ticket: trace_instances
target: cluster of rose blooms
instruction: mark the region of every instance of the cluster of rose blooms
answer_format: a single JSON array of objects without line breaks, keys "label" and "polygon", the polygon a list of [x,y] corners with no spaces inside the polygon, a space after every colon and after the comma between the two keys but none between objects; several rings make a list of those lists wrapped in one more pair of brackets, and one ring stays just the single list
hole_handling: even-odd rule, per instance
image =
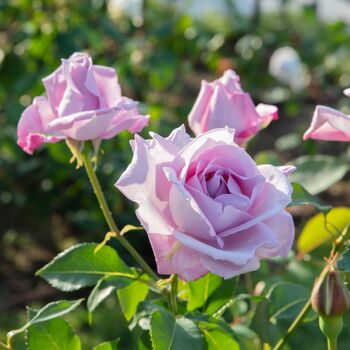
[{"label": "cluster of rose blooms", "polygon": [[[116,187],[129,199],[138,204],[136,215],[148,234],[160,274],[178,274],[183,280],[194,280],[210,272],[227,278],[258,269],[261,259],[277,256],[286,256],[291,248],[294,236],[294,226],[292,216],[284,209],[291,201],[292,188],[287,174],[295,170],[292,166],[277,167],[270,165],[257,165],[243,148],[247,141],[273,120],[278,118],[276,106],[262,104],[254,105],[250,95],[242,90],[239,77],[231,70],[227,70],[221,78],[211,83],[203,81],[198,97],[188,117],[189,126],[196,136],[192,138],[182,125],[166,137],[150,132],[151,139],[144,139],[137,135],[131,143],[134,158],[116,183]],[[18,125],[18,145],[30,155],[44,142],[54,143],[62,140],[78,142],[82,149],[85,141],[92,141],[97,148],[102,140],[111,138],[126,129],[135,134],[140,131],[149,123],[149,116],[140,115],[136,102],[122,95],[114,69],[92,64],[91,58],[86,53],[75,53],[68,59],[63,59],[60,67],[43,80],[47,96],[36,97],[31,105],[25,109]],[[304,135],[304,139],[309,138],[342,141],[350,141],[350,117],[329,107],[317,106],[310,127]],[[344,91],[350,97],[350,89]]]}]

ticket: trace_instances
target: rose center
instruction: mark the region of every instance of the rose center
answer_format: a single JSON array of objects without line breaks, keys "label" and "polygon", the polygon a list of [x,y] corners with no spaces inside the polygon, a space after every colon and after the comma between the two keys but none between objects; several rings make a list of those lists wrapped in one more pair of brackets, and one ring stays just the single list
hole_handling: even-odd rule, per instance
[{"label": "rose center", "polygon": [[219,170],[205,174],[204,179],[207,191],[209,196],[214,199],[219,196],[225,194],[231,194],[233,193],[238,194],[242,193],[241,189],[239,185],[231,174],[224,170]]}]

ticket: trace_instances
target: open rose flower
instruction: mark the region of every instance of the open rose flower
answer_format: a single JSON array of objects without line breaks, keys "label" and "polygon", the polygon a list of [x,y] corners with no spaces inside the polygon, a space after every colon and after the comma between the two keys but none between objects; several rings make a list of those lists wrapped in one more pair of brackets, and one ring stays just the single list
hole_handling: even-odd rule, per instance
[{"label": "open rose flower", "polygon": [[[350,142],[350,116],[343,113],[332,108],[325,106],[320,105],[316,106],[310,126],[303,136],[304,140],[311,138],[311,139],[315,139],[333,141],[345,141]],[[350,89],[345,89],[344,94],[350,97]]]},{"label": "open rose flower", "polygon": [[134,153],[132,162],[116,183],[117,188],[128,198],[138,204],[137,215],[148,234],[156,259],[159,274],[178,274],[183,280],[194,280],[210,272],[227,278],[258,269],[260,259],[281,255],[286,256],[291,248],[294,235],[294,226],[292,218],[285,208],[291,200],[292,189],[287,174],[295,169],[291,167],[278,168],[270,165],[257,165],[244,149],[238,146],[234,141],[234,130],[227,128],[215,129],[191,139],[182,126],[171,133],[167,139],[151,132],[152,140],[145,140],[137,135],[132,145]]},{"label": "open rose flower", "polygon": [[198,97],[188,117],[189,125],[193,132],[197,135],[212,129],[228,126],[236,130],[235,141],[241,145],[245,143],[273,120],[278,118],[277,107],[272,105],[260,104],[255,107],[250,95],[242,90],[239,76],[232,70],[227,70],[221,78],[211,83],[203,80]]},{"label": "open rose flower", "polygon": [[140,132],[148,123],[149,116],[140,115],[137,108],[137,103],[121,95],[121,89],[118,82],[115,70],[106,66],[93,65],[91,57],[85,53],[75,53],[68,59],[63,59],[60,67],[50,75],[43,80],[47,96],[36,97],[31,105],[24,110],[18,125],[18,144],[25,151],[30,154],[44,142],[52,143],[68,138],[79,141],[91,140],[96,141],[111,138],[121,131],[127,129],[131,132]]}]

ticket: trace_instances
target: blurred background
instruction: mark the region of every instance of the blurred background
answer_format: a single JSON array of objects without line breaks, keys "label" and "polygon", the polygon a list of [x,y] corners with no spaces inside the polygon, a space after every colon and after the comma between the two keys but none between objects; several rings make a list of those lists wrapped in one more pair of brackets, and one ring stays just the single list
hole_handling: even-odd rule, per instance
[{"label": "blurred background", "polygon": [[[340,156],[348,151],[345,143],[302,141],[302,135],[309,125],[315,104],[324,104],[350,114],[350,101],[341,92],[350,85],[350,1],[342,0],[323,1],[253,0],[79,0],[0,0],[0,282],[0,337],[4,336],[6,330],[18,327],[25,319],[25,305],[47,302],[60,294],[33,274],[59,252],[77,242],[102,240],[107,229],[83,169],[77,170],[69,164],[70,154],[65,144],[45,145],[31,158],[16,145],[16,125],[24,108],[29,105],[34,96],[44,93],[41,79],[58,67],[61,58],[66,58],[76,51],[89,51],[95,63],[114,67],[117,71],[124,95],[140,101],[142,110],[152,115],[148,129],[166,135],[179,124],[185,122],[199,90],[201,79],[212,80],[217,78],[227,69],[232,68],[240,75],[243,88],[251,94],[255,103],[263,102],[278,105],[280,118],[250,142],[248,150],[259,163],[283,164],[302,155],[319,153]],[[132,154],[128,144],[131,134],[123,133],[117,137],[101,145],[105,152],[98,170],[108,200],[120,227],[127,223],[137,224],[133,206],[114,188],[115,181],[131,159]],[[91,333],[85,312],[77,313],[71,321],[84,335],[87,345],[91,339],[115,337],[115,324],[104,320],[117,316],[107,302],[100,323],[96,315],[95,328]],[[320,196],[324,201],[337,206],[350,205],[350,185],[346,178],[337,182]],[[129,233],[129,239],[154,267],[153,257],[145,232]],[[293,211],[298,228],[315,212],[311,207]],[[121,322],[118,331],[122,332],[126,325]],[[130,261],[125,252],[124,259]]]}]

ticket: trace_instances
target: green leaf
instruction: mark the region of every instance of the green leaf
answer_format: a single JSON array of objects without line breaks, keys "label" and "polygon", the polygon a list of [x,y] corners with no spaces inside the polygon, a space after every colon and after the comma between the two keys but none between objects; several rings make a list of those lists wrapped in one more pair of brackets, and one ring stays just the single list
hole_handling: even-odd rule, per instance
[{"label": "green leaf", "polygon": [[251,350],[262,349],[261,343],[259,338],[255,332],[254,332],[245,325],[241,323],[239,324],[235,324],[232,328],[235,334],[236,339],[237,338],[240,345],[241,350]]},{"label": "green leaf", "polygon": [[120,340],[118,339],[115,340],[106,342],[105,342],[98,345],[93,348],[93,350],[117,350],[118,346]]},{"label": "green leaf", "polygon": [[150,337],[149,331],[145,331],[138,337],[137,346],[137,350],[147,350],[152,349],[152,345]]},{"label": "green leaf", "polygon": [[[296,284],[288,282],[279,282],[272,286],[267,296],[270,301],[269,313],[271,320],[290,319],[295,319],[298,314],[306,303],[310,296],[310,291],[306,287]],[[304,322],[306,322],[314,319],[316,314],[312,311],[304,318]]]},{"label": "green leaf", "polygon": [[[36,350],[40,349],[51,350],[63,349],[68,350],[81,350],[81,343],[79,338],[73,331],[69,324],[63,318],[60,317],[53,319],[41,322],[42,323],[32,324],[27,330],[27,350]],[[35,318],[34,311],[30,309],[30,316]]]},{"label": "green leaf", "polygon": [[240,349],[239,343],[236,341],[235,336],[236,335],[229,324],[222,320],[206,314],[190,314],[186,316],[197,323],[206,341],[207,348],[208,350],[221,349]]},{"label": "green leaf", "polygon": [[82,243],[74,246],[57,255],[52,261],[37,272],[37,275],[42,277],[54,287],[64,291],[70,291],[77,290],[84,287],[94,285],[102,277],[106,275],[124,276],[133,278],[132,270],[122,261],[116,251],[112,248],[108,246],[103,246],[95,256],[94,251],[97,246],[97,243]]},{"label": "green leaf", "polygon": [[337,266],[340,271],[349,272],[350,272],[350,245],[349,245],[344,253],[338,261],[337,264]]},{"label": "green leaf", "polygon": [[300,146],[300,145],[302,141],[301,135],[298,133],[289,133],[278,138],[275,142],[275,147],[278,151],[282,152],[286,152],[295,149]]},{"label": "green leaf", "polygon": [[307,222],[299,236],[297,243],[297,247],[299,252],[304,254],[309,252],[316,248],[328,240],[337,238],[341,232],[345,229],[350,222],[350,208],[342,207],[332,209],[326,216],[326,222],[324,214],[318,213]]},{"label": "green leaf", "polygon": [[[117,290],[117,293],[120,305],[126,319],[126,320],[130,321],[135,313],[140,302],[145,300],[149,292],[149,286],[145,283],[139,281],[135,281],[126,287]],[[147,274],[141,276],[142,279],[149,279]]]},{"label": "green leaf", "polygon": [[290,174],[290,181],[300,183],[309,192],[314,195],[319,193],[325,190],[335,183],[342,179],[350,168],[350,163],[348,160],[327,155],[308,155],[297,158],[289,163],[297,167],[297,169],[294,173]]},{"label": "green leaf", "polygon": [[69,301],[67,300],[63,300],[49,303],[37,312],[24,326],[19,329],[13,330],[8,333],[8,337],[12,338],[15,335],[23,332],[31,326],[38,323],[45,322],[64,315],[70,312],[79,306],[84,299],[80,299],[78,300]]},{"label": "green leaf", "polygon": [[205,325],[207,326],[201,325],[200,327],[204,335],[205,340],[207,345],[207,350],[227,349],[234,350],[239,350],[240,347],[237,341],[230,334],[226,332],[216,324],[210,324]]},{"label": "green leaf", "polygon": [[319,198],[310,194],[303,186],[298,183],[292,183],[293,189],[292,198],[292,202],[288,205],[290,206],[303,205],[311,205],[313,206],[319,211],[327,213],[328,211],[332,209],[332,207],[327,205],[322,205],[320,202]]},{"label": "green leaf", "polygon": [[220,277],[209,272],[208,274],[201,278],[195,281],[188,282],[188,297],[187,310],[192,311],[198,308],[205,306],[207,300],[213,293],[216,290],[221,286],[223,280],[224,279]]},{"label": "green leaf", "polygon": [[194,321],[184,317],[175,318],[172,314],[164,310],[156,310],[151,317],[151,332],[152,350],[182,350],[186,349],[197,350],[204,350],[204,343],[197,325],[196,325]]},{"label": "green leaf", "polygon": [[235,278],[232,278],[228,280],[223,280],[222,284],[221,284],[220,288],[216,289],[207,301],[206,306],[205,312],[211,315],[222,310],[222,314],[225,310],[225,306],[233,297],[235,292],[239,277]]},{"label": "green leaf", "polygon": [[270,321],[269,312],[270,303],[269,300],[265,299],[258,304],[251,323],[250,327],[259,337],[263,343],[269,343],[270,345],[275,344],[280,337],[280,332],[276,325]]},{"label": "green leaf", "polygon": [[129,278],[122,277],[116,276],[107,276],[98,281],[98,282],[90,294],[87,301],[87,307],[89,312],[91,313],[97,308],[99,304],[109,296],[114,290],[128,286],[133,280]]}]

